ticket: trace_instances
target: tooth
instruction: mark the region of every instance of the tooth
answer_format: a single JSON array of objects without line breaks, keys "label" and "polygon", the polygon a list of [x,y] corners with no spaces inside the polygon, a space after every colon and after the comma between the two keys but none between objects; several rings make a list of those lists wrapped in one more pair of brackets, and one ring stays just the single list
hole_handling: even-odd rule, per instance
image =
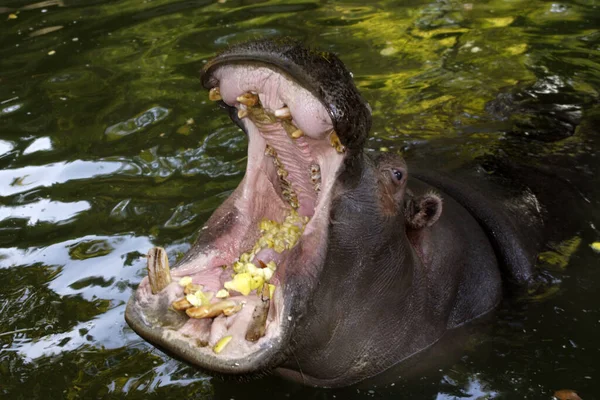
[{"label": "tooth", "polygon": [[320,190],[321,183],[319,182],[317,182],[314,186],[314,188],[315,192],[319,192]]},{"label": "tooth", "polygon": [[284,177],[281,177],[280,175],[280,181],[283,187],[286,188],[290,188],[291,190],[291,182]]},{"label": "tooth", "polygon": [[330,142],[331,146],[335,148],[338,153],[341,153],[345,152],[345,147],[341,142],[336,132],[332,131],[330,135]]},{"label": "tooth", "polygon": [[223,310],[223,314],[226,316],[230,316],[238,312],[243,308],[243,304],[239,304],[233,307],[227,308]]},{"label": "tooth", "polygon": [[215,87],[209,90],[209,100],[214,101],[218,101],[222,99],[219,87]]},{"label": "tooth", "polygon": [[254,342],[258,340],[266,334],[266,326],[270,303],[270,292],[268,284],[264,284],[260,296],[260,303],[255,308],[252,315],[252,319],[249,325],[245,336],[246,340]]},{"label": "tooth", "polygon": [[310,166],[310,170],[311,174],[315,174],[319,172],[320,172],[320,166],[317,164],[313,164]]},{"label": "tooth", "polygon": [[279,168],[277,171],[277,175],[281,178],[283,179],[287,177],[288,176],[288,172],[284,169],[283,168]]},{"label": "tooth", "polygon": [[188,284],[184,289],[184,294],[193,294],[197,292],[198,291],[202,291],[203,287],[202,285],[194,284]]},{"label": "tooth", "polygon": [[239,119],[243,119],[243,118],[247,117],[248,113],[249,112],[245,109],[239,109],[237,115]]},{"label": "tooth", "polygon": [[154,247],[147,253],[147,267],[150,286],[153,294],[157,294],[168,285],[171,283],[171,278],[168,258],[165,250],[160,247]]},{"label": "tooth", "polygon": [[212,318],[218,316],[223,313],[224,309],[234,308],[236,305],[236,303],[230,300],[226,300],[211,304],[207,306],[193,307],[186,310],[186,314],[190,317],[199,319],[206,318]]},{"label": "tooth", "polygon": [[277,118],[282,119],[290,119],[292,118],[291,113],[288,107],[286,106],[279,109],[275,110],[274,114]]},{"label": "tooth", "polygon": [[311,175],[311,182],[314,184],[320,181],[321,177],[320,173],[318,172],[316,173]]},{"label": "tooth", "polygon": [[173,308],[178,311],[182,311],[187,310],[187,309],[192,307],[192,305],[184,296],[184,298],[177,300],[172,303]]},{"label": "tooth", "polygon": [[237,96],[236,100],[241,103],[247,106],[251,107],[257,104],[258,102],[258,96],[255,94],[248,92],[238,97]]},{"label": "tooth", "polygon": [[304,136],[304,132],[302,130],[298,129],[296,130],[289,135],[294,139],[297,139],[303,136]]},{"label": "tooth", "polygon": [[276,157],[277,155],[276,151],[269,145],[266,145],[265,151],[265,155],[270,155],[268,156]]}]

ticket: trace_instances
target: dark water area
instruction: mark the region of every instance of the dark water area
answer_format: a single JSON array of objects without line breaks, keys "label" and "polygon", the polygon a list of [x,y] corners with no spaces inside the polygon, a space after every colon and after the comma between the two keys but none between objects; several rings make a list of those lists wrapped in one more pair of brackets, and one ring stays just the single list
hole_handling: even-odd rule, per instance
[{"label": "dark water area", "polygon": [[[368,1],[158,0],[52,0],[41,2],[6,0],[0,4],[0,306],[0,399],[158,398],[239,399],[253,398],[332,399],[548,399],[559,389],[574,389],[586,400],[600,398],[600,256],[590,245],[600,240],[600,196],[597,153],[600,122],[600,3],[593,1],[494,0],[475,2],[442,0]],[[448,170],[466,168],[490,170],[498,158],[512,158],[560,177],[573,199],[549,225],[552,235],[538,262],[553,283],[538,293],[508,297],[486,333],[472,336],[465,355],[419,378],[387,385],[335,390],[312,389],[274,377],[245,382],[215,380],[163,354],[139,338],[123,321],[124,305],[145,273],[145,252],[152,246],[165,246],[173,263],[189,248],[202,224],[240,182],[245,170],[246,138],[202,90],[197,76],[204,63],[229,44],[248,39],[289,35],[315,47],[336,52],[351,70],[360,89],[373,108],[374,123],[368,151],[402,152],[410,163]]]}]

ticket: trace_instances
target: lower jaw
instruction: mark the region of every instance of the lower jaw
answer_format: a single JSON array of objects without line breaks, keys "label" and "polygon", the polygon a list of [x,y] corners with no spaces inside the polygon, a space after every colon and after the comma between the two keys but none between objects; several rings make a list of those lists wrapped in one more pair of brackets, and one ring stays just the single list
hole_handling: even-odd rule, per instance
[{"label": "lower jaw", "polygon": [[287,326],[281,327],[276,334],[264,338],[260,346],[249,351],[229,353],[216,354],[210,346],[202,346],[178,330],[161,327],[151,323],[141,311],[139,305],[133,297],[129,302],[126,309],[125,318],[128,323],[140,336],[172,356],[189,363],[195,367],[203,369],[206,373],[213,374],[238,375],[246,375],[258,373],[263,373],[272,369],[283,362],[285,358],[285,349],[289,340],[289,330]]},{"label": "lower jaw", "polygon": [[[321,193],[326,198],[318,200],[317,207],[310,210],[311,217],[302,217],[279,196],[272,181],[273,175],[258,173],[259,168],[248,174],[225,208],[241,213],[232,219],[239,222],[224,234],[213,240],[200,250],[197,257],[190,258],[172,271],[172,282],[160,290],[160,296],[152,295],[149,280],[143,281],[135,296],[140,299],[134,312],[144,315],[142,323],[146,325],[155,323],[158,327],[150,338],[138,329],[136,331],[153,343],[172,351],[181,358],[197,366],[223,373],[239,374],[252,372],[259,368],[269,368],[275,361],[283,359],[282,351],[286,346],[293,323],[291,307],[300,308],[307,299],[297,292],[319,273],[314,268],[323,263],[317,255],[325,252],[324,247],[330,204],[328,200],[333,188],[333,177],[343,161],[339,159],[328,166],[330,172]],[[231,275],[245,274],[249,270],[235,269],[237,264],[242,262],[242,257],[257,268],[260,260],[266,265],[273,261],[277,264],[275,274],[266,282],[260,282],[246,294],[230,288],[229,300],[239,304],[245,302],[243,308],[230,317],[220,313],[216,316],[198,319],[188,317],[185,310],[175,311],[172,304],[187,297],[184,292],[186,285],[178,284],[184,276],[191,276],[192,284],[203,285],[202,293],[212,292],[214,297],[219,290],[226,289],[225,284],[234,280]],[[267,226],[261,226],[260,215],[267,215],[280,223],[285,221],[285,217],[293,216],[291,226],[298,228],[294,240],[284,241],[285,250],[277,252],[274,243],[270,246],[261,245],[257,252],[256,245],[267,240],[264,233],[269,230]],[[248,186],[265,183],[270,182],[269,189],[261,193],[271,200],[270,206],[244,209],[240,205]],[[275,286],[275,291],[268,285],[268,308],[265,329],[247,339],[255,309],[264,303],[264,283]],[[152,298],[162,299],[162,308],[157,305],[159,301],[144,301]],[[256,217],[243,218],[243,210]],[[223,347],[223,342],[229,335],[233,338]],[[172,343],[181,343],[174,352]],[[169,272],[167,260],[165,271]],[[220,268],[225,264],[227,269]]]},{"label": "lower jaw", "polygon": [[[211,267],[195,271],[183,265],[170,271],[164,250],[155,248],[148,253],[149,279],[140,286],[139,296],[146,299],[147,306],[140,310],[147,318],[158,322],[163,314],[168,315],[161,324],[164,331],[162,336],[171,341],[176,340],[186,342],[204,356],[217,356],[224,362],[235,363],[273,345],[281,335],[281,324],[286,320],[283,299],[285,271],[293,253],[301,253],[301,239],[308,217],[300,217],[295,210],[289,208],[286,217],[281,223],[265,220],[255,223],[257,235],[251,232],[243,242],[255,242],[244,252],[225,268],[215,264],[216,260],[205,260]],[[162,299],[163,307],[158,307],[156,299]],[[225,295],[221,300],[214,299]],[[158,287],[162,281],[164,287]],[[253,236],[259,236],[254,241]]]}]

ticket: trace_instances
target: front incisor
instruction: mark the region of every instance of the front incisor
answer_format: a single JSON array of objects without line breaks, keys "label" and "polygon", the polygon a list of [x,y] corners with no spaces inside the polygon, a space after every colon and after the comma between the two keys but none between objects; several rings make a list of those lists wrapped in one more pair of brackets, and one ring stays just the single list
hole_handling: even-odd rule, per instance
[{"label": "front incisor", "polygon": [[184,298],[177,300],[172,303],[173,308],[178,311],[184,311],[192,307],[192,305],[184,296]]},{"label": "front incisor", "polygon": [[187,308],[186,313],[189,317],[198,319],[207,318],[211,318],[216,317],[222,314],[224,310],[235,309],[236,305],[236,302],[229,300],[222,301],[205,306]]}]

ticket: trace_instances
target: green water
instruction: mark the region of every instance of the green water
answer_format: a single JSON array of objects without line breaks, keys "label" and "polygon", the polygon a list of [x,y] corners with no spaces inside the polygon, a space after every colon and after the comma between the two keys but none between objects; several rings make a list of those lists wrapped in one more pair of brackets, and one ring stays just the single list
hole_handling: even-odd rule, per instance
[{"label": "green water", "polygon": [[[0,330],[0,398],[15,399],[139,398],[208,399],[282,398],[547,399],[558,389],[576,389],[585,400],[599,398],[600,258],[588,245],[600,239],[599,191],[595,158],[600,84],[600,3],[590,0],[556,2],[535,0],[449,1],[287,1],[231,0],[223,1],[53,0],[34,4],[21,0],[5,0],[0,6]],[[456,166],[502,149],[519,149],[527,159],[577,160],[564,165],[587,177],[576,208],[564,210],[564,217],[576,224],[558,243],[549,243],[541,263],[557,280],[546,295],[503,305],[490,333],[453,365],[415,382],[399,381],[393,386],[333,391],[310,389],[271,377],[247,383],[217,381],[163,354],[140,339],[124,323],[125,303],[144,274],[145,261],[141,256],[153,245],[165,246],[172,261],[188,249],[201,225],[238,184],[245,169],[246,141],[201,88],[197,74],[207,60],[229,44],[247,39],[286,35],[341,55],[374,111],[374,130],[367,147],[405,153],[408,159],[440,167]],[[492,113],[485,105],[502,94],[514,93],[530,111],[504,116]]]}]

